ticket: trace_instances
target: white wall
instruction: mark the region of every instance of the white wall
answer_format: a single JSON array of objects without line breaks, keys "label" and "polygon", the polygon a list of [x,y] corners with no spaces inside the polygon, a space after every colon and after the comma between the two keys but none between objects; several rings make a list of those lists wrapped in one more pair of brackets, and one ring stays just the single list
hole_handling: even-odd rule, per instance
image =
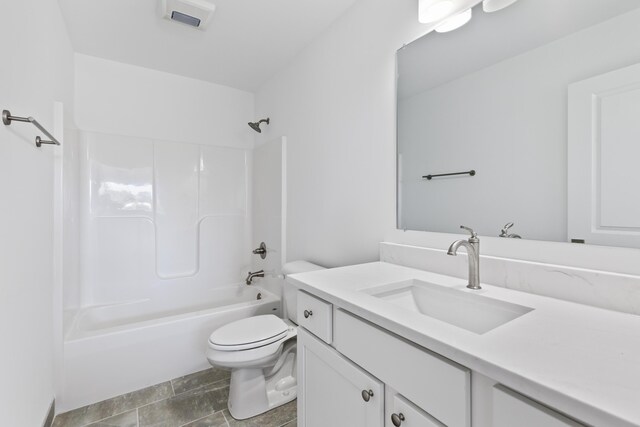
[{"label": "white wall", "polygon": [[287,182],[288,204],[287,256],[289,260],[307,259],[329,267],[377,259],[377,243],[383,239],[384,232],[395,225],[395,53],[398,48],[421,35],[426,29],[417,23],[417,2],[413,0],[390,1],[382,0],[360,0],[328,30],[299,54],[293,62],[261,88],[256,95],[257,116],[270,116],[272,121],[258,141],[266,141],[277,135],[288,135],[288,175]]},{"label": "white wall", "polygon": [[[640,46],[640,29],[637,24],[640,12],[636,10],[604,22],[413,96],[400,100],[398,128],[402,158],[402,227],[415,230],[427,230],[457,233],[459,224],[471,225],[480,235],[497,236],[503,224],[514,221],[516,225],[511,231],[530,239],[567,242],[567,177],[568,87],[571,83],[636,63]],[[472,177],[426,181],[421,178],[424,174],[466,170],[476,169],[478,174]],[[443,63],[439,58],[434,58],[436,63]]]},{"label": "white wall", "polygon": [[[60,155],[59,147],[43,146],[40,150],[34,146],[34,137],[40,133],[33,126],[23,123],[14,123],[10,126],[0,125],[0,195],[2,202],[0,213],[0,335],[3,350],[0,354],[0,375],[3,385],[0,391],[0,412],[3,426],[32,427],[42,425],[54,395],[54,330],[52,325],[54,300],[53,240],[54,230],[54,156]],[[70,116],[72,96],[73,62],[72,51],[57,3],[43,0],[24,0],[16,2],[4,2],[0,8],[0,36],[9,42],[5,44],[0,69],[0,109],[10,109],[14,115],[35,117],[47,128],[54,129],[54,101],[65,102],[66,117]]]},{"label": "white wall", "polygon": [[122,63],[76,54],[75,59],[75,83],[76,123],[79,129],[103,133],[200,144],[229,146],[239,148],[253,148],[254,134],[246,124],[254,119],[254,95],[248,92],[194,79]]}]

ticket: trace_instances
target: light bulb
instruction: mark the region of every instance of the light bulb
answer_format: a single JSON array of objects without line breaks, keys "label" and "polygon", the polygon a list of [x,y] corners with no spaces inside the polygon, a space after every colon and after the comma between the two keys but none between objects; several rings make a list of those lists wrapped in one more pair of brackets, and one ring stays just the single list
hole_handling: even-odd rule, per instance
[{"label": "light bulb", "polygon": [[507,7],[516,2],[518,0],[483,0],[483,11],[488,13],[495,12],[502,9]]},{"label": "light bulb", "polygon": [[435,32],[442,33],[452,31],[461,27],[467,23],[471,19],[472,15],[472,9],[468,9],[461,13],[447,19],[435,28]]},{"label": "light bulb", "polygon": [[452,0],[419,0],[419,23],[429,23],[436,22],[448,16],[455,6]]}]

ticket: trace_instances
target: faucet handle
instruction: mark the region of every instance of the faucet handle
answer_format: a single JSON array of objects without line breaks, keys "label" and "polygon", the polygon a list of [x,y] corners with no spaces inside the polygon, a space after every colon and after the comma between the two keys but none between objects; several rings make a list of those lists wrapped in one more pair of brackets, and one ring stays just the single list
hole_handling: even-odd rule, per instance
[{"label": "faucet handle", "polygon": [[472,228],[461,225],[460,228],[465,230],[469,232],[471,236],[471,238],[477,238],[477,234]]},{"label": "faucet handle", "polygon": [[508,222],[510,223],[505,224],[501,230],[501,231],[498,237],[510,237],[509,233],[508,232],[509,229],[514,226],[514,223],[512,222]]}]

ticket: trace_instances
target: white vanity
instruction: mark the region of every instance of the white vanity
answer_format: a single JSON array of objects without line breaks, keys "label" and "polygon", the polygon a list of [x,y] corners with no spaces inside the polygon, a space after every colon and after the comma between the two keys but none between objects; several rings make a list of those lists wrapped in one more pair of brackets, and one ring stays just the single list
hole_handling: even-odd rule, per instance
[{"label": "white vanity", "polygon": [[467,290],[465,280],[383,262],[377,262],[291,276],[286,280],[299,287],[298,296],[298,378],[299,384],[298,427],[374,427],[381,426],[430,427],[480,427],[631,426],[640,425],[640,394],[636,392],[640,383],[640,317],[483,284],[480,291]]}]

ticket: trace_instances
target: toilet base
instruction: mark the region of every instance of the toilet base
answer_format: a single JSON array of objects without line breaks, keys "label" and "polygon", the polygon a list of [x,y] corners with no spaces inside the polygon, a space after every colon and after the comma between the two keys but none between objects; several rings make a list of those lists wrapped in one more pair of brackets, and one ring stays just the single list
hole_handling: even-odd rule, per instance
[{"label": "toilet base", "polygon": [[297,393],[296,368],[296,352],[294,339],[284,350],[275,367],[263,368],[242,368],[232,369],[228,403],[228,408],[232,417],[238,420],[254,417],[296,399]]}]

